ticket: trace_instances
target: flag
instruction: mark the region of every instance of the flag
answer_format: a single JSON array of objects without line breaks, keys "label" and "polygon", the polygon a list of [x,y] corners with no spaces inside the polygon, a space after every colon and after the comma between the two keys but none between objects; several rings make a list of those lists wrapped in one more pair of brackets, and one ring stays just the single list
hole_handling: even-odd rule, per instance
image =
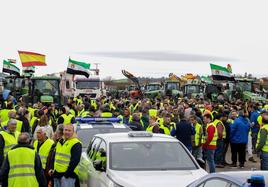
[{"label": "flag", "polygon": [[46,66],[45,57],[45,55],[31,52],[22,51],[18,51],[22,65],[23,67],[34,66]]},{"label": "flag", "polygon": [[16,64],[16,59],[8,59],[9,62],[15,64]]},{"label": "flag", "polygon": [[18,76],[20,76],[20,69],[12,63],[10,61],[6,60],[4,60],[3,63],[3,72],[11,74]]},{"label": "flag", "polygon": [[30,66],[26,67],[23,67],[22,71],[24,72],[22,73],[34,73],[35,71],[35,66]]},{"label": "flag", "polygon": [[83,75],[87,77],[88,79],[89,75],[90,64],[84,62],[80,62],[73,60],[70,58],[69,57],[69,61],[67,69],[67,73],[72,74]]},{"label": "flag", "polygon": [[232,68],[230,64],[229,65],[228,63],[227,68],[230,73],[232,73]]},{"label": "flag", "polygon": [[229,70],[225,67],[213,64],[210,64],[212,74],[212,78],[215,80],[232,80],[233,77],[232,76]]}]

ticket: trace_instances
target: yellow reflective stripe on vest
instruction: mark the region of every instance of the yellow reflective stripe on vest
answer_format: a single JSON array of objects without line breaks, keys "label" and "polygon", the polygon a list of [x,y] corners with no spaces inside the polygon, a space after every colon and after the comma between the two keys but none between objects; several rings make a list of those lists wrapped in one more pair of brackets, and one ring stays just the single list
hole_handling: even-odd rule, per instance
[{"label": "yellow reflective stripe on vest", "polygon": [[207,125],[206,130],[206,134],[204,137],[203,135],[202,142],[203,143],[205,143],[207,141],[207,130],[210,126],[214,126],[215,130],[212,141],[211,141],[209,145],[211,145],[216,146],[217,144],[218,134],[217,129],[214,123],[211,123]]},{"label": "yellow reflective stripe on vest", "polygon": [[198,122],[195,126],[195,133],[194,138],[195,146],[198,146],[199,144],[200,138],[200,134],[202,127]]},{"label": "yellow reflective stripe on vest", "polygon": [[[72,148],[75,144],[81,142],[76,138],[74,138],[66,141],[62,144],[59,142],[57,143],[56,150],[55,158],[54,167],[56,171],[62,173],[62,172],[66,172],[69,166],[69,164],[71,157],[71,150]],[[78,173],[78,171],[77,166],[74,171],[77,175]]]},{"label": "yellow reflective stripe on vest", "polygon": [[[45,169],[46,168],[47,158],[50,152],[51,148],[54,143],[54,141],[50,139],[47,139],[40,147],[38,151],[38,153],[40,157],[43,169]],[[37,151],[38,143],[37,139],[36,141],[35,139],[34,145],[33,145],[35,149],[35,151]]]},{"label": "yellow reflective stripe on vest", "polygon": [[39,186],[35,174],[35,169],[34,165],[35,161],[35,155],[36,155],[35,151],[29,148],[23,147],[19,147],[8,152],[8,157],[10,168],[8,178],[8,186]]},{"label": "yellow reflective stripe on vest", "polygon": [[153,125],[149,125],[146,130],[148,132],[153,132],[154,125],[153,127]]},{"label": "yellow reflective stripe on vest", "polygon": [[164,134],[169,135],[170,135],[170,129],[164,125],[160,125],[160,130],[161,128],[164,132]]},{"label": "yellow reflective stripe on vest", "polygon": [[4,148],[4,157],[6,156],[9,151],[10,151],[13,146],[17,144],[17,140],[20,133],[21,132],[17,132],[17,130],[14,134],[14,136],[10,134],[5,131],[1,131],[0,134],[1,134],[3,138],[5,143]]},{"label": "yellow reflective stripe on vest", "polygon": [[61,115],[64,120],[63,124],[66,125],[66,124],[70,124],[72,119],[72,118],[75,116],[71,114],[65,115],[67,114],[63,114]]}]

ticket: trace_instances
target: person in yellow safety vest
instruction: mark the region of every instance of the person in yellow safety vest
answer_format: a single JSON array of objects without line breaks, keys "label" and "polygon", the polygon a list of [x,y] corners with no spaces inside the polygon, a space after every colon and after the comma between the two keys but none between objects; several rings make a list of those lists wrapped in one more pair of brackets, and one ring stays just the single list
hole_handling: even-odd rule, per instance
[{"label": "person in yellow safety vest", "polygon": [[107,104],[103,105],[101,109],[101,113],[100,117],[106,118],[110,118],[114,116],[113,115],[110,111],[109,106],[110,105]]},{"label": "person in yellow safety vest", "polygon": [[165,113],[167,114],[164,114],[164,120],[162,126],[160,123],[159,132],[159,133],[166,134],[166,135],[170,135],[171,131],[176,128],[176,124],[173,122],[171,122],[171,117],[172,117],[169,113]]},{"label": "person in yellow safety vest", "polygon": [[206,129],[205,134],[202,139],[203,147],[203,151],[204,157],[208,164],[210,173],[214,173],[215,171],[215,167],[214,156],[217,144],[218,135],[216,126],[215,125],[212,121],[212,117],[210,114],[206,114],[203,116],[203,120],[206,125]]},{"label": "person in yellow safety vest", "polygon": [[157,118],[155,116],[151,116],[149,119],[149,124],[146,130],[146,131],[154,133],[159,133],[159,126],[157,122],[156,123]]},{"label": "person in yellow safety vest", "polygon": [[17,121],[13,119],[12,119],[8,121],[7,125],[6,130],[0,132],[0,168],[2,164],[6,155],[7,155],[8,151],[10,151],[13,146],[17,144],[18,134],[19,136],[20,132],[16,131]]},{"label": "person in yellow safety vest", "polygon": [[93,110],[97,110],[98,106],[97,105],[96,100],[92,99],[90,99],[90,105],[95,109]]},{"label": "person in yellow safety vest", "polygon": [[72,123],[73,125],[75,122],[75,118],[69,111],[69,107],[65,106],[61,108],[62,113],[58,119],[58,124],[64,124],[64,125]]},{"label": "person in yellow safety vest", "polygon": [[54,171],[51,172],[54,179],[54,185],[56,186],[73,187],[75,183],[75,180],[78,179],[78,164],[79,164],[82,152],[82,145],[80,141],[75,135],[75,125],[69,124],[64,126],[63,137],[64,135],[64,141],[59,141],[56,146],[55,160],[54,165]]},{"label": "person in yellow safety vest", "polygon": [[83,104],[83,100],[82,100],[81,96],[77,96],[79,97],[74,97],[73,101],[75,101],[77,105]]},{"label": "person in yellow safety vest", "polygon": [[79,106],[78,104],[76,108],[77,112],[77,117],[82,117],[83,112],[85,111],[84,106],[85,105],[81,104]]},{"label": "person in yellow safety vest", "polygon": [[16,119],[17,115],[15,111],[10,111],[8,114],[8,120],[1,122],[1,126],[4,130],[6,128],[7,124],[10,119],[13,119],[17,121],[17,126],[16,131],[21,132],[22,132],[23,125],[22,121]]},{"label": "person in yellow safety vest", "polygon": [[47,185],[39,155],[35,152],[32,146],[30,146],[30,135],[27,133],[21,133],[18,138],[18,145],[16,145],[9,151],[5,160],[3,164],[2,169],[0,173],[0,179],[3,183],[3,186],[15,187],[20,186],[42,187],[46,187]]},{"label": "person in yellow safety vest", "polygon": [[87,103],[85,103],[84,108],[84,109],[81,113],[80,111],[80,115],[77,117],[84,117],[82,118],[89,117],[93,117],[91,112],[89,110],[90,105]]},{"label": "person in yellow safety vest", "polygon": [[8,108],[4,108],[0,110],[0,118],[2,122],[5,121],[6,121],[10,118],[8,118],[8,113],[11,111],[15,111],[13,112],[17,111],[13,108],[13,103],[12,102],[8,104],[7,107]]},{"label": "person in yellow safety vest", "polygon": [[149,109],[149,117],[157,117],[157,113],[158,113],[157,109]]},{"label": "person in yellow safety vest", "polygon": [[223,114],[216,112],[214,116],[214,122],[213,122],[217,129],[218,135],[217,143],[217,147],[215,151],[215,163],[217,168],[224,168],[224,161],[223,157],[224,149],[224,141],[226,137],[226,130],[224,125],[222,121]]},{"label": "person in yellow safety vest", "polygon": [[191,115],[190,117],[190,121],[193,125],[195,129],[195,134],[193,138],[192,149],[192,153],[196,160],[198,159],[202,159],[202,146],[201,142],[203,133],[203,129],[202,125],[198,123],[195,115]]},{"label": "person in yellow safety vest", "polygon": [[34,117],[35,112],[38,110],[38,104],[36,103],[32,105],[34,106],[30,107],[29,105],[28,110],[30,113],[30,120],[33,116]]},{"label": "person in yellow safety vest", "polygon": [[105,152],[104,148],[99,148],[99,149],[96,154],[95,156],[96,157],[91,160],[98,160],[102,162],[102,170],[105,171],[106,167],[107,158],[106,154],[106,150]]},{"label": "person in yellow safety vest", "polygon": [[256,146],[256,150],[258,154],[259,156],[260,154],[261,161],[260,166],[261,164],[261,170],[268,170],[268,109],[264,109],[262,112],[262,121],[263,125],[260,130],[258,134],[257,142]]},{"label": "person in yellow safety vest", "polygon": [[131,129],[136,131],[140,131],[144,130],[144,126],[143,122],[140,117],[141,117],[140,114],[141,113],[133,113],[132,118],[132,120],[128,123],[130,124],[127,124]]},{"label": "person in yellow safety vest", "polygon": [[54,143],[54,141],[47,137],[46,133],[46,129],[44,127],[39,127],[36,133],[38,139],[33,142],[33,146],[35,150],[39,155],[41,159],[42,164],[42,168],[45,170],[46,168],[47,158],[50,152],[51,148]]},{"label": "person in yellow safety vest", "polygon": [[125,107],[124,110],[124,114],[122,115],[117,116],[117,118],[121,119],[120,123],[123,124],[124,124],[128,125],[132,120],[132,116],[130,115],[130,111],[128,107]]},{"label": "person in yellow safety vest", "polygon": [[132,114],[138,109],[140,102],[140,101],[133,100],[130,106],[129,107],[131,115]]}]

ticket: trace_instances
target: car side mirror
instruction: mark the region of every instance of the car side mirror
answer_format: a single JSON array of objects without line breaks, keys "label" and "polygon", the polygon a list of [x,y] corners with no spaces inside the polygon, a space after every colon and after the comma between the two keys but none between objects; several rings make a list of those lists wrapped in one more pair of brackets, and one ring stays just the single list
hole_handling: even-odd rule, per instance
[{"label": "car side mirror", "polygon": [[205,161],[199,158],[196,160],[198,164],[201,168],[205,170],[206,169],[206,165]]},{"label": "car side mirror", "polygon": [[93,163],[94,168],[98,171],[103,172],[105,171],[102,166],[103,162],[104,161],[99,160],[95,160]]}]

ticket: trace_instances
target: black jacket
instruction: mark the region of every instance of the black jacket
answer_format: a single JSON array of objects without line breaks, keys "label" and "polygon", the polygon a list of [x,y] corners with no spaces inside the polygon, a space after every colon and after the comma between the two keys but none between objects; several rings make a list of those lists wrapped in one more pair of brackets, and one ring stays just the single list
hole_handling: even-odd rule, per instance
[{"label": "black jacket", "polygon": [[28,119],[23,116],[21,116],[20,115],[19,120],[23,122],[21,123],[23,123],[21,132],[24,132],[31,133],[31,129]]},{"label": "black jacket", "polygon": [[[47,186],[47,182],[42,168],[42,164],[39,156],[36,152],[35,159],[35,175],[40,187],[45,187]],[[8,177],[10,168],[9,163],[8,156],[6,156],[5,160],[2,166],[0,173],[0,179],[2,183],[2,187],[4,187],[8,186]],[[12,150],[21,147],[26,147],[24,148],[34,149],[32,146],[24,144],[18,144],[12,148]],[[18,156],[22,156],[24,155],[20,155]]]},{"label": "black jacket", "polygon": [[194,135],[192,125],[187,121],[183,119],[183,120],[180,121],[180,122],[176,124],[176,135],[177,139],[183,143],[187,148],[192,146],[192,141],[191,136]]}]

